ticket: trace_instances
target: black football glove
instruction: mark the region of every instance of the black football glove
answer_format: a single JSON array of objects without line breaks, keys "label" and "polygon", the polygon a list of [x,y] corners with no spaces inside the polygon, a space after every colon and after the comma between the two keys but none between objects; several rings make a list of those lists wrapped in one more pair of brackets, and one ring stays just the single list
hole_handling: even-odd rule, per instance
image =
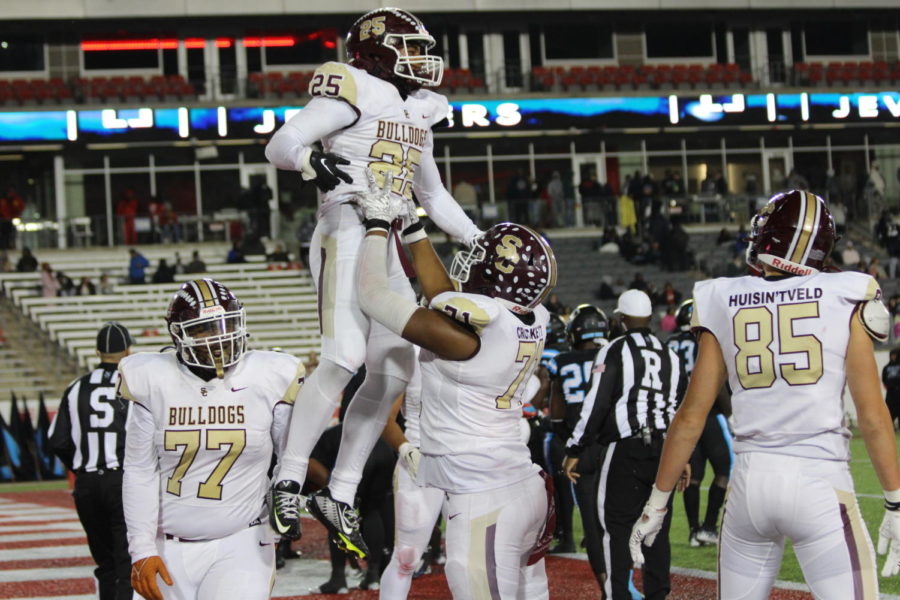
[{"label": "black football glove", "polygon": [[300,168],[301,176],[304,181],[313,181],[322,192],[327,192],[332,190],[343,181],[348,184],[354,182],[350,175],[338,168],[338,165],[350,165],[349,161],[339,155],[310,149],[307,154],[302,158]]}]

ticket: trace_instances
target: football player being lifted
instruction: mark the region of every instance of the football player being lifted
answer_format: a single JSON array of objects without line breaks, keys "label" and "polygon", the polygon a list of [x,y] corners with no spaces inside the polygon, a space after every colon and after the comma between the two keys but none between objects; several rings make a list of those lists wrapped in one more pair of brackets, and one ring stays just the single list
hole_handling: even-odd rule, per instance
[{"label": "football player being lifted", "polygon": [[[367,375],[346,413],[340,452],[328,487],[309,498],[308,509],[327,526],[340,547],[361,557],[366,553],[353,503],[364,465],[386,421],[393,401],[403,391],[411,375],[414,358],[411,345],[361,312],[354,283],[358,252],[365,232],[355,198],[367,185],[364,170],[370,166],[382,182],[386,172],[393,175],[392,193],[399,198],[417,198],[437,226],[457,239],[469,241],[481,233],[444,188],[433,155],[432,127],[446,120],[449,111],[447,98],[422,88],[440,85],[443,69],[442,58],[428,53],[435,41],[418,18],[405,10],[381,7],[362,16],[352,25],[347,38],[348,64],[329,62],[317,69],[308,89],[313,99],[275,134],[266,148],[266,157],[279,168],[299,171],[303,180],[312,181],[325,193],[311,245],[310,269],[317,288],[322,339],[320,363],[302,392],[303,417],[292,421],[286,454],[273,489],[272,525],[279,533],[291,535],[298,528],[297,495],[304,480],[312,448],[329,421],[351,376],[365,363]],[[395,246],[388,253],[391,289],[408,300],[415,299]]]},{"label": "football player being lifted", "polygon": [[[519,433],[526,385],[540,357],[549,315],[541,304],[556,282],[556,262],[546,240],[526,227],[510,223],[497,224],[476,239],[471,249],[456,254],[449,277],[416,219],[414,209],[395,206],[396,198],[373,182],[373,191],[364,198],[367,233],[361,248],[357,284],[362,310],[389,330],[421,347],[419,362],[422,376],[421,451],[415,482],[445,491],[448,503],[446,576],[454,598],[548,598],[547,582],[542,558],[552,536],[552,481],[532,462],[528,448]],[[404,231],[428,307],[423,307],[390,289],[386,260],[390,225],[397,213],[404,213],[408,224]]]},{"label": "football player being lifted", "polygon": [[[269,599],[274,567],[276,537],[267,525],[266,497],[270,482],[267,475],[273,452],[281,454],[294,401],[304,381],[304,363],[285,353],[246,350],[245,309],[226,286],[209,278],[183,283],[169,304],[166,321],[176,352],[133,354],[120,362],[120,396],[134,404],[128,421],[122,491],[134,590],[149,600],[207,598]],[[168,585],[159,587],[157,575]]]},{"label": "football player being lifted", "polygon": [[641,545],[652,545],[664,520],[668,498],[706,425],[708,413],[727,379],[732,390],[735,463],[719,540],[718,580],[720,597],[759,600],[767,598],[782,561],[785,537],[791,540],[806,581],[814,597],[825,600],[874,600],[879,597],[874,552],[856,500],[849,464],[849,432],[843,422],[842,390],[846,382],[857,410],[859,429],[884,494],[886,511],[879,532],[879,552],[890,551],[881,575],[890,576],[900,571],[900,475],[893,428],[882,396],[871,339],[887,340],[889,320],[877,282],[867,274],[822,272],[835,240],[834,222],[823,200],[809,192],[794,190],[774,196],[753,219],[747,259],[765,275],[711,279],[694,284],[692,328],[698,335],[699,352],[684,400],[669,429],[652,493],[631,533],[630,550],[636,565],[643,562]]}]

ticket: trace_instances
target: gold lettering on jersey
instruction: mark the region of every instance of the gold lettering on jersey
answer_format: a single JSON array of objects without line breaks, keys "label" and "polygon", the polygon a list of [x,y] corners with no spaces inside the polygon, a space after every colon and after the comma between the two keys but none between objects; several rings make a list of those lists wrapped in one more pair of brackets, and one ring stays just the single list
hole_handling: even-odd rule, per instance
[{"label": "gold lettering on jersey", "polygon": [[505,274],[511,273],[515,264],[519,262],[520,256],[517,249],[522,247],[523,243],[519,237],[510,234],[506,234],[501,239],[500,243],[496,247],[496,252],[500,259],[494,262],[494,266],[500,271]]},{"label": "gold lettering on jersey", "polygon": [[814,288],[797,288],[788,290],[770,291],[760,291],[729,295],[728,307],[755,306],[765,304],[792,302],[809,301],[820,299],[823,295],[823,289],[816,287]]},{"label": "gold lettering on jersey", "polygon": [[240,405],[225,406],[221,405],[205,406],[169,407],[168,426],[183,426],[237,424],[245,424],[244,406]]},{"label": "gold lettering on jersey", "polygon": [[425,145],[427,138],[428,130],[407,124],[390,121],[379,120],[378,123],[376,137],[387,140],[399,142],[415,146],[421,149]]}]

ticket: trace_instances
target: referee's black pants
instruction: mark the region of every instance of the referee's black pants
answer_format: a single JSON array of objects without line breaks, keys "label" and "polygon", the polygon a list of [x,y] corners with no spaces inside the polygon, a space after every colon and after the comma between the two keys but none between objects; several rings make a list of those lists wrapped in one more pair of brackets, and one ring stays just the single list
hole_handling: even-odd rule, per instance
[{"label": "referee's black pants", "polygon": [[[611,600],[632,600],[628,590],[629,576],[632,564],[629,548],[629,538],[634,524],[642,514],[643,507],[649,498],[656,475],[662,450],[663,440],[655,438],[647,445],[639,438],[631,438],[610,443],[601,462],[600,481],[598,485],[598,512],[604,533],[604,549],[607,577],[605,588],[606,596]],[[669,571],[670,567],[669,529],[671,521],[671,497],[668,511],[661,529],[652,547],[643,549],[645,561],[643,568],[643,592],[646,600],[663,600],[670,591]]]},{"label": "referee's black pants", "polygon": [[73,495],[77,512],[86,533],[90,552],[97,566],[94,572],[97,581],[100,600],[132,600],[133,594],[130,579],[131,562],[128,550],[126,530],[122,502],[122,470],[99,470],[94,472],[80,472],[76,474]]},{"label": "referee's black pants", "polygon": [[598,506],[598,486],[600,474],[600,462],[605,448],[597,444],[590,444],[581,455],[576,471],[581,475],[573,486],[582,521],[584,536],[583,544],[587,553],[589,562],[596,579],[602,588],[601,576],[606,570],[603,553],[603,531],[599,521]]}]

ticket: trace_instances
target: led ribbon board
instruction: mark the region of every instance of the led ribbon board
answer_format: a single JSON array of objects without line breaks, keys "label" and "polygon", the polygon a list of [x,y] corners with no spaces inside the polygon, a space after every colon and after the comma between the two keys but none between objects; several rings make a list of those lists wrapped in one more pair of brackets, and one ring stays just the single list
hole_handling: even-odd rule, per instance
[{"label": "led ribbon board", "polygon": [[[900,92],[857,93],[849,94],[807,92],[790,94],[726,94],[577,98],[535,98],[452,102],[448,121],[452,131],[511,130],[619,129],[655,127],[677,131],[678,127],[827,124],[881,122],[900,122]],[[164,108],[143,107],[73,110],[0,112],[0,142],[40,142],[157,141],[195,139],[208,140],[231,138],[266,138],[303,107],[297,106],[258,107],[184,107]]]}]

